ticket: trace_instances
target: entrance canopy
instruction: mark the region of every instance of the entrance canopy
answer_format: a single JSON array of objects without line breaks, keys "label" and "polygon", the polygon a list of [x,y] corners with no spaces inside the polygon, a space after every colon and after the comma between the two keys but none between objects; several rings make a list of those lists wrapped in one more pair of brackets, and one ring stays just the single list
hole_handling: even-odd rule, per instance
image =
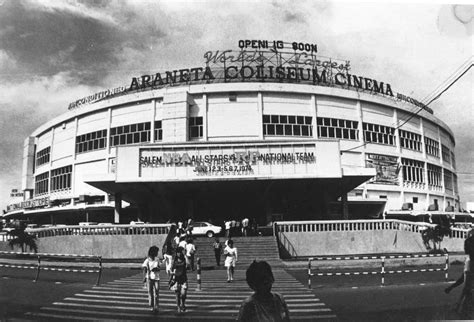
[{"label": "entrance canopy", "polygon": [[107,175],[90,175],[85,180],[88,184],[112,194],[119,194],[122,199],[140,206],[147,220],[155,222],[175,217],[222,218],[230,216],[237,218],[244,216],[267,217],[269,213],[282,213],[295,219],[317,213],[324,213],[328,203],[358,186],[375,175],[375,170],[362,167],[342,168],[340,158],[339,143],[335,141],[311,141],[293,142],[224,143],[216,144],[188,144],[132,147],[118,147],[115,171]]}]

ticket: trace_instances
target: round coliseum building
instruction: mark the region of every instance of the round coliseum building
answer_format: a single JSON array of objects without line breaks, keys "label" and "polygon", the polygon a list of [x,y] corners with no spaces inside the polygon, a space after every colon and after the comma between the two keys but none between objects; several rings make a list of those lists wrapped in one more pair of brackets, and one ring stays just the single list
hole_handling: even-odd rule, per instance
[{"label": "round coliseum building", "polygon": [[82,221],[126,223],[133,220],[155,223],[189,217],[221,223],[227,219],[256,218],[261,225],[277,220],[313,220],[381,217],[385,213],[400,210],[440,210],[453,211],[459,207],[453,133],[445,123],[435,117],[432,110],[412,98],[397,92],[391,84],[365,76],[351,74],[351,63],[319,56],[316,45],[265,41],[239,41],[239,50],[211,51],[205,53],[203,66],[132,77],[129,84],[73,101],[66,112],[36,129],[24,142],[22,189],[25,200],[9,205],[4,217],[26,219],[38,223],[59,223],[72,224]]}]

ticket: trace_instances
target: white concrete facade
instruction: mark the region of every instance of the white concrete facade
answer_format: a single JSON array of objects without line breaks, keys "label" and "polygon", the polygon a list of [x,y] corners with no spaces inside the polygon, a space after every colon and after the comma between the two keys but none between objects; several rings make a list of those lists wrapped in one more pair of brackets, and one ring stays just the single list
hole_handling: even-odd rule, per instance
[{"label": "white concrete facade", "polygon": [[[25,140],[22,185],[22,190],[30,193],[33,199],[47,197],[51,200],[73,200],[82,195],[103,195],[107,202],[109,195],[83,181],[90,175],[109,177],[115,170],[117,150],[111,139],[111,128],[149,122],[149,138],[143,142],[127,144],[127,146],[158,146],[162,144],[185,143],[197,144],[222,142],[238,144],[256,142],[287,141],[293,143],[310,140],[339,140],[341,166],[345,172],[358,168],[365,168],[373,160],[382,169],[385,161],[392,172],[381,176],[392,176],[390,183],[379,181],[364,183],[349,193],[349,201],[386,201],[385,210],[400,209],[404,203],[411,203],[414,210],[426,210],[431,204],[438,203],[440,211],[450,205],[457,209],[459,205],[454,154],[455,143],[453,133],[446,124],[425,110],[420,111],[418,107],[391,97],[338,88],[299,84],[245,82],[241,83],[221,83],[179,86],[135,92],[107,99],[71,110],[41,126]],[[305,117],[311,122],[311,135],[273,135],[265,132],[264,116],[269,115]],[[77,137],[101,130],[106,130],[105,142],[99,143],[100,148],[92,148],[85,152],[77,152]],[[54,170],[71,166],[70,181],[53,188],[51,182]],[[197,117],[202,117],[202,135],[191,138],[189,121]],[[404,148],[401,144],[402,135],[415,135],[415,141],[421,144],[418,148]],[[425,137],[438,145],[438,157],[427,151]],[[327,122],[332,134],[323,137],[319,132],[317,124]],[[38,152],[50,149],[48,161],[38,165]],[[44,186],[43,191],[38,191],[38,176],[46,173],[49,181]],[[394,129],[393,140],[384,136],[381,126]],[[429,168],[441,171],[435,179],[429,179]],[[369,143],[364,134],[370,127],[374,136]],[[355,137],[342,138],[344,130],[351,130]],[[414,164],[413,168],[407,168],[408,174],[404,174],[404,163]],[[157,121],[161,121],[161,138],[156,130]],[[389,140],[387,144],[378,141]],[[93,135],[87,140],[93,141]]]}]

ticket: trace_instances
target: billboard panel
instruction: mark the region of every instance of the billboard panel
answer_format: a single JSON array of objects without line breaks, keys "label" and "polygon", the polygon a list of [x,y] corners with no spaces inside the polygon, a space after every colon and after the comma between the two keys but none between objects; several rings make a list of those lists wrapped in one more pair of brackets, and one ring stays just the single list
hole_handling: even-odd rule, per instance
[{"label": "billboard panel", "polygon": [[255,143],[251,144],[233,143],[216,144],[172,145],[132,148],[123,147],[118,149],[117,166],[117,182],[144,181],[179,181],[212,180],[259,179],[309,178],[314,177],[342,177],[338,142],[316,142],[289,143]]}]

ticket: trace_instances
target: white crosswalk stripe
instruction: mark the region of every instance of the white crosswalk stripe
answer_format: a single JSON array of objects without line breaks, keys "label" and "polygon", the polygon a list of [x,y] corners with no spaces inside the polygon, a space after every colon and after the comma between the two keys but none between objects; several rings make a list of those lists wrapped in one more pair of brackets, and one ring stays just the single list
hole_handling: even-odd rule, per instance
[{"label": "white crosswalk stripe", "polygon": [[[175,294],[167,289],[167,281],[162,279],[160,284],[159,313],[153,315],[148,305],[147,291],[143,287],[141,274],[124,278],[110,282],[100,286],[95,286],[80,293],[69,296],[46,307],[42,307],[39,312],[27,312],[27,318],[46,320],[145,320],[153,320],[157,318],[169,320],[199,321],[216,320],[235,320],[242,301],[252,293],[245,281],[245,271],[237,270],[235,275],[236,279],[233,283],[225,283],[225,271],[202,271],[202,291],[196,291],[196,276],[193,272],[189,274],[189,287],[185,313],[177,314]],[[335,320],[336,317],[328,307],[318,299],[304,286],[282,269],[275,269],[274,273],[276,281],[272,290],[283,295],[288,305],[292,320]]]},{"label": "white crosswalk stripe", "polygon": [[196,272],[188,273],[188,293],[185,313],[177,314],[175,294],[167,288],[167,279],[162,271],[159,301],[159,314],[152,314],[148,305],[147,291],[143,286],[141,273],[123,278],[90,288],[41,308],[38,312],[27,313],[26,319],[43,320],[155,320],[157,319],[180,321],[216,321],[235,320],[237,316],[242,301],[252,293],[245,280],[245,268],[255,259],[265,259],[272,267],[275,280],[272,290],[283,295],[287,303],[292,320],[318,321],[322,320],[336,320],[335,314],[309,290],[283,269],[283,264],[279,257],[278,245],[275,236],[263,237],[256,237],[234,238],[234,243],[239,249],[239,261],[233,283],[226,283],[226,271],[221,267],[216,267],[214,258],[213,239],[203,238],[196,239],[197,255],[201,260],[202,267],[213,269],[202,271],[202,279],[201,290],[197,292]]}]

